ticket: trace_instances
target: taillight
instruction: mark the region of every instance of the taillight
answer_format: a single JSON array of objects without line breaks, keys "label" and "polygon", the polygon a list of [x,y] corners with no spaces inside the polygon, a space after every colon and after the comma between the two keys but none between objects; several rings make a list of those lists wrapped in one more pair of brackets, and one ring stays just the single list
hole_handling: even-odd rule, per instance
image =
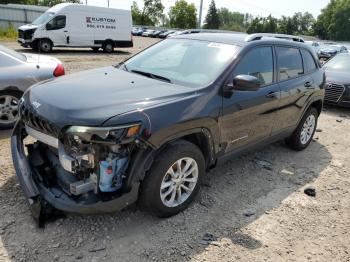
[{"label": "taillight", "polygon": [[62,64],[58,64],[55,69],[53,73],[54,76],[57,77],[64,75],[65,75],[65,70]]}]

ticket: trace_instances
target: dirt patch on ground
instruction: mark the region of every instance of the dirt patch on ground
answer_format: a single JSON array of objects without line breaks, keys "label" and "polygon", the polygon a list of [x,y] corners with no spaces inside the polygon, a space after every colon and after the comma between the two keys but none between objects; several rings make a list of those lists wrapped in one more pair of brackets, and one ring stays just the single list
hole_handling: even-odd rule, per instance
[{"label": "dirt patch on ground", "polygon": [[[15,176],[10,153],[10,131],[0,131],[0,261],[183,261],[187,260],[200,261],[350,261],[350,150],[350,110],[327,107],[321,115],[315,138],[309,148],[302,152],[291,151],[281,142],[232,159],[208,173],[199,197],[189,209],[169,219],[158,219],[140,211],[135,206],[114,214],[90,216],[71,215],[48,224],[45,229],[39,229],[32,219],[27,205]],[[61,59],[69,73],[87,69],[115,64],[157,41],[149,38],[135,38],[135,48],[123,49],[111,55],[101,53],[95,54],[87,49],[57,49],[52,55]],[[312,185],[316,190],[316,197],[307,196],[303,190]],[[4,43],[9,46],[24,51],[15,43]]]}]

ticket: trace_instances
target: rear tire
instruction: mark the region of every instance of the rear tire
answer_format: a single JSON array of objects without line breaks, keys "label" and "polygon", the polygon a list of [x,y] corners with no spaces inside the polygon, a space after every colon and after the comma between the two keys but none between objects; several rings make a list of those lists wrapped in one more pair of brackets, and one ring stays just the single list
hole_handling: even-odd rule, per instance
[{"label": "rear tire", "polygon": [[38,42],[38,50],[39,50],[44,53],[50,53],[52,50],[53,45],[51,41],[48,39],[40,39]]},{"label": "rear tire", "polygon": [[200,188],[201,181],[205,173],[205,161],[202,153],[198,147],[191,143],[183,140],[180,140],[168,145],[159,155],[155,160],[149,172],[142,183],[140,192],[139,201],[141,208],[159,217],[169,217],[178,213],[187,208],[197,195]]},{"label": "rear tire", "polygon": [[9,129],[13,127],[17,120],[19,115],[18,107],[19,101],[22,96],[22,92],[18,91],[10,90],[6,90],[8,91],[4,91],[0,92],[0,129]]},{"label": "rear tire", "polygon": [[110,53],[114,52],[114,45],[112,41],[106,41],[103,45],[103,51],[106,53]]},{"label": "rear tire", "polygon": [[316,130],[317,124],[317,122],[319,114],[316,108],[312,107],[310,107],[306,112],[303,117],[298,126],[291,136],[287,139],[286,140],[287,145],[294,150],[299,151],[304,150],[310,143]]}]

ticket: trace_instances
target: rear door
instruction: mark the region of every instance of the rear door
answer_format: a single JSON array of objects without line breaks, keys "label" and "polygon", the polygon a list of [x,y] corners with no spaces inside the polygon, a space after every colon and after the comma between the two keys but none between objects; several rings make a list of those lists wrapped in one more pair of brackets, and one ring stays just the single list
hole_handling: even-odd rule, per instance
[{"label": "rear door", "polygon": [[257,46],[250,50],[242,57],[233,71],[231,76],[228,81],[228,85],[232,83],[234,77],[242,74],[255,76],[261,81],[261,88],[256,91],[245,91],[233,90],[231,94],[223,96],[223,112],[220,120],[221,139],[222,143],[226,145],[226,152],[234,150],[240,147],[256,141],[261,140],[270,136],[279,102],[280,92],[279,87],[275,80],[274,59],[273,50],[272,46]]},{"label": "rear door", "polygon": [[284,46],[276,46],[275,48],[277,60],[277,76],[281,92],[280,109],[278,115],[278,120],[275,124],[273,131],[274,133],[278,133],[291,127],[294,127],[298,122],[304,109],[305,103],[308,98],[310,93],[309,89],[313,89],[315,84],[311,75],[304,70],[302,55],[300,49],[296,47]]}]

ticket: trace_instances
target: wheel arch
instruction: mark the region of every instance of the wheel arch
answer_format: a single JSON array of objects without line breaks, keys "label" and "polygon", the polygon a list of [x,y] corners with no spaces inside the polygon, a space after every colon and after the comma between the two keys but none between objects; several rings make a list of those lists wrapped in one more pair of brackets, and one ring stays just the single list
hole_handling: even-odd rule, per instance
[{"label": "wheel arch", "polygon": [[6,87],[1,90],[0,89],[0,93],[6,91],[14,91],[19,92],[23,94],[24,92],[16,86],[8,86]]},{"label": "wheel arch", "polygon": [[142,181],[154,162],[154,159],[169,145],[175,142],[180,140],[184,140],[193,144],[199,148],[203,155],[205,160],[206,170],[216,165],[216,161],[215,144],[214,138],[208,128],[194,128],[196,129],[186,130],[180,132],[175,136],[171,136],[164,140],[159,146],[153,147],[148,146],[145,148],[137,150],[133,155],[130,162],[131,164],[128,169],[128,176],[126,180],[125,187],[125,191],[130,191],[133,185],[138,182]]},{"label": "wheel arch", "polygon": [[309,108],[311,107],[315,107],[317,110],[319,115],[321,114],[323,106],[323,100],[321,99],[313,101],[310,105]]},{"label": "wheel arch", "polygon": [[36,38],[33,42],[37,41],[35,42],[40,43],[40,41],[47,40],[53,45],[51,46],[54,46],[54,42],[49,38],[48,37],[45,37],[41,38]]},{"label": "wheel arch", "polygon": [[103,48],[104,46],[104,45],[108,43],[112,43],[113,47],[116,47],[115,43],[116,42],[109,38],[105,40],[104,39],[102,46]]}]

